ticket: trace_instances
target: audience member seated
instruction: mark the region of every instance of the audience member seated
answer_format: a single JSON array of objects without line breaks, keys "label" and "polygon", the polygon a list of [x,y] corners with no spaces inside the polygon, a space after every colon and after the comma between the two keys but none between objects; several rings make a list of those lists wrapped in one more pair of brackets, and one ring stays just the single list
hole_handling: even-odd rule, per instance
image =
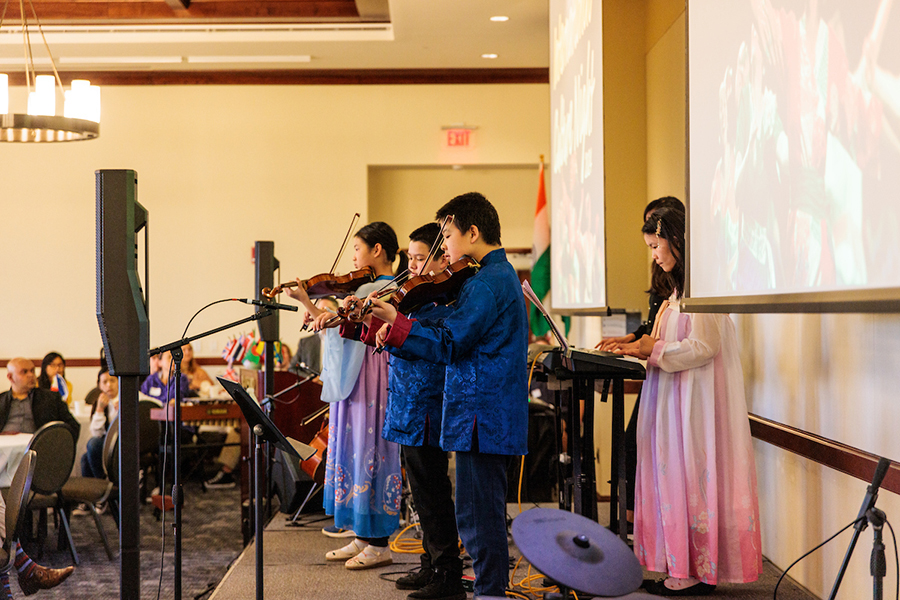
[{"label": "audience member seated", "polygon": [[240,461],[241,449],[240,445],[241,437],[237,429],[233,428],[227,428],[224,444],[216,461],[222,466],[215,476],[205,482],[205,487],[213,489],[221,489],[234,487],[236,483],[235,472]]},{"label": "audience member seated", "polygon": [[[11,389],[0,394],[0,418],[4,424],[3,431],[34,432],[40,426],[50,421],[61,420],[74,427],[74,433],[77,440],[79,425],[70,414],[58,393],[35,388],[34,362],[23,358],[14,358],[7,363],[7,377],[11,385]],[[70,566],[63,569],[51,569],[33,562],[17,541],[16,546],[15,566],[20,587],[27,597],[41,589],[50,589],[60,584],[74,571],[74,567]],[[5,522],[6,504],[0,494],[0,538],[6,539]],[[12,597],[8,587],[2,586],[0,590],[0,599],[5,600]],[[12,424],[17,428],[7,430],[6,426]]]},{"label": "audience member seated", "polygon": [[[89,406],[93,406],[95,403],[101,392],[99,386],[95,386],[92,390],[91,389],[85,397],[84,403]],[[105,352],[105,348],[101,347],[100,352],[100,367],[102,368],[107,367],[107,364]]]},{"label": "audience member seated", "polygon": [[[293,371],[303,377],[309,373],[299,366],[302,365],[319,374],[322,369],[321,342],[324,331],[302,337],[298,340],[297,351],[291,360],[289,370]],[[337,302],[332,296],[315,301],[317,306],[329,312],[336,313],[338,306]]]},{"label": "audience member seated", "polygon": [[205,396],[209,394],[210,387],[215,385],[215,383],[208,374],[197,362],[194,356],[194,352],[191,344],[185,344],[182,348],[183,353],[182,368],[182,372],[188,379],[190,389],[201,393]]},{"label": "audience member seated", "polygon": [[[105,479],[106,475],[103,468],[103,450],[106,434],[110,424],[116,417],[118,413],[119,397],[118,378],[111,375],[107,366],[103,366],[98,375],[97,385],[101,392],[92,409],[90,426],[91,438],[87,443],[86,450],[81,459],[81,468],[82,476],[100,479]],[[72,514],[89,514],[89,507],[79,505]],[[105,504],[96,507],[99,512],[104,512]]]},{"label": "audience member seated", "polygon": [[289,346],[281,342],[280,345],[281,351],[280,356],[280,360],[276,363],[275,369],[281,371],[285,371],[289,369],[292,359],[292,352]]},{"label": "audience member seated", "polygon": [[72,390],[72,384],[65,379],[65,369],[66,365],[65,360],[59,353],[54,352],[50,352],[43,358],[39,377],[38,378],[38,387],[42,389],[47,389],[59,393],[65,403],[70,404],[74,398],[71,394]]},{"label": "audience member seated", "polygon": [[[164,403],[175,400],[175,385],[174,380],[169,381],[174,369],[172,357],[170,352],[166,352],[161,355],[159,360],[160,368],[159,370],[150,374],[141,385],[140,392]],[[185,374],[181,372],[180,379],[180,386],[182,397],[197,396],[190,388],[189,381]]]},{"label": "audience member seated", "polygon": [[58,392],[37,388],[35,384],[34,364],[31,360],[19,357],[10,360],[7,366],[7,376],[12,388],[0,395],[0,431],[5,432],[33,433],[42,426],[52,421],[62,421],[70,428],[77,441],[80,425],[71,413]]}]

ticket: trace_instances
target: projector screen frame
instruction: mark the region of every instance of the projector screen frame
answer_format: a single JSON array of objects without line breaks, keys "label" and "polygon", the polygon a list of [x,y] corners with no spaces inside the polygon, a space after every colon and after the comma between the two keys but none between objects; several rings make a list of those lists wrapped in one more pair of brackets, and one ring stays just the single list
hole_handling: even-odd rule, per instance
[{"label": "projector screen frame", "polygon": [[834,313],[900,313],[900,287],[834,290],[779,293],[740,294],[717,296],[691,297],[691,162],[691,136],[690,121],[691,105],[690,82],[690,0],[685,0],[685,142],[685,183],[684,196],[686,211],[685,251],[687,256],[685,263],[685,289],[681,307],[685,312],[708,313],[758,313],[762,314],[803,313],[821,314]]}]

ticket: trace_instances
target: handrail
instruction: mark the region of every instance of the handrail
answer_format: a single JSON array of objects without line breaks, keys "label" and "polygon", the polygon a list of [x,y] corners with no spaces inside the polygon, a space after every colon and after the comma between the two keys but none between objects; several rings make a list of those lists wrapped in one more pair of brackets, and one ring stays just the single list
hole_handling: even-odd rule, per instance
[{"label": "handrail", "polygon": [[[816,462],[870,483],[880,457],[876,455],[836,441],[750,413],[751,434],[756,438]],[[892,462],[881,487],[900,495],[900,464]]]}]

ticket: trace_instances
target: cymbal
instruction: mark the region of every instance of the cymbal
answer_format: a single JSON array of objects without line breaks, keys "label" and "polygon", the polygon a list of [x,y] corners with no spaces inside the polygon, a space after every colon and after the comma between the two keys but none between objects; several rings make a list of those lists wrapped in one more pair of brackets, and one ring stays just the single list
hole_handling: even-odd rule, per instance
[{"label": "cymbal", "polygon": [[512,526],[513,539],[525,558],[540,572],[572,589],[600,596],[621,596],[636,591],[641,585],[643,578],[641,567],[632,550],[618,537],[606,528],[583,516],[556,509],[533,508],[524,512],[514,519]]}]

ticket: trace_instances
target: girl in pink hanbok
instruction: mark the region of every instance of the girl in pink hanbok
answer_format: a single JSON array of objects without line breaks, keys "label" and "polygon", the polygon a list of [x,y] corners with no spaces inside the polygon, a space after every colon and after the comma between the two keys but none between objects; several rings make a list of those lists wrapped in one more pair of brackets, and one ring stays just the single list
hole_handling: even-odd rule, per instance
[{"label": "girl in pink hanbok", "polygon": [[654,212],[641,229],[654,261],[670,276],[674,293],[661,307],[652,333],[620,351],[647,360],[647,376],[641,395],[637,434],[638,450],[634,539],[635,554],[647,569],[669,575],[662,581],[646,581],[643,587],[652,593],[667,596],[691,596],[711,593],[719,582],[741,583],[755,581],[762,570],[756,473],[734,324],[726,314],[683,313],[680,305],[684,287],[685,212],[665,208]]}]

